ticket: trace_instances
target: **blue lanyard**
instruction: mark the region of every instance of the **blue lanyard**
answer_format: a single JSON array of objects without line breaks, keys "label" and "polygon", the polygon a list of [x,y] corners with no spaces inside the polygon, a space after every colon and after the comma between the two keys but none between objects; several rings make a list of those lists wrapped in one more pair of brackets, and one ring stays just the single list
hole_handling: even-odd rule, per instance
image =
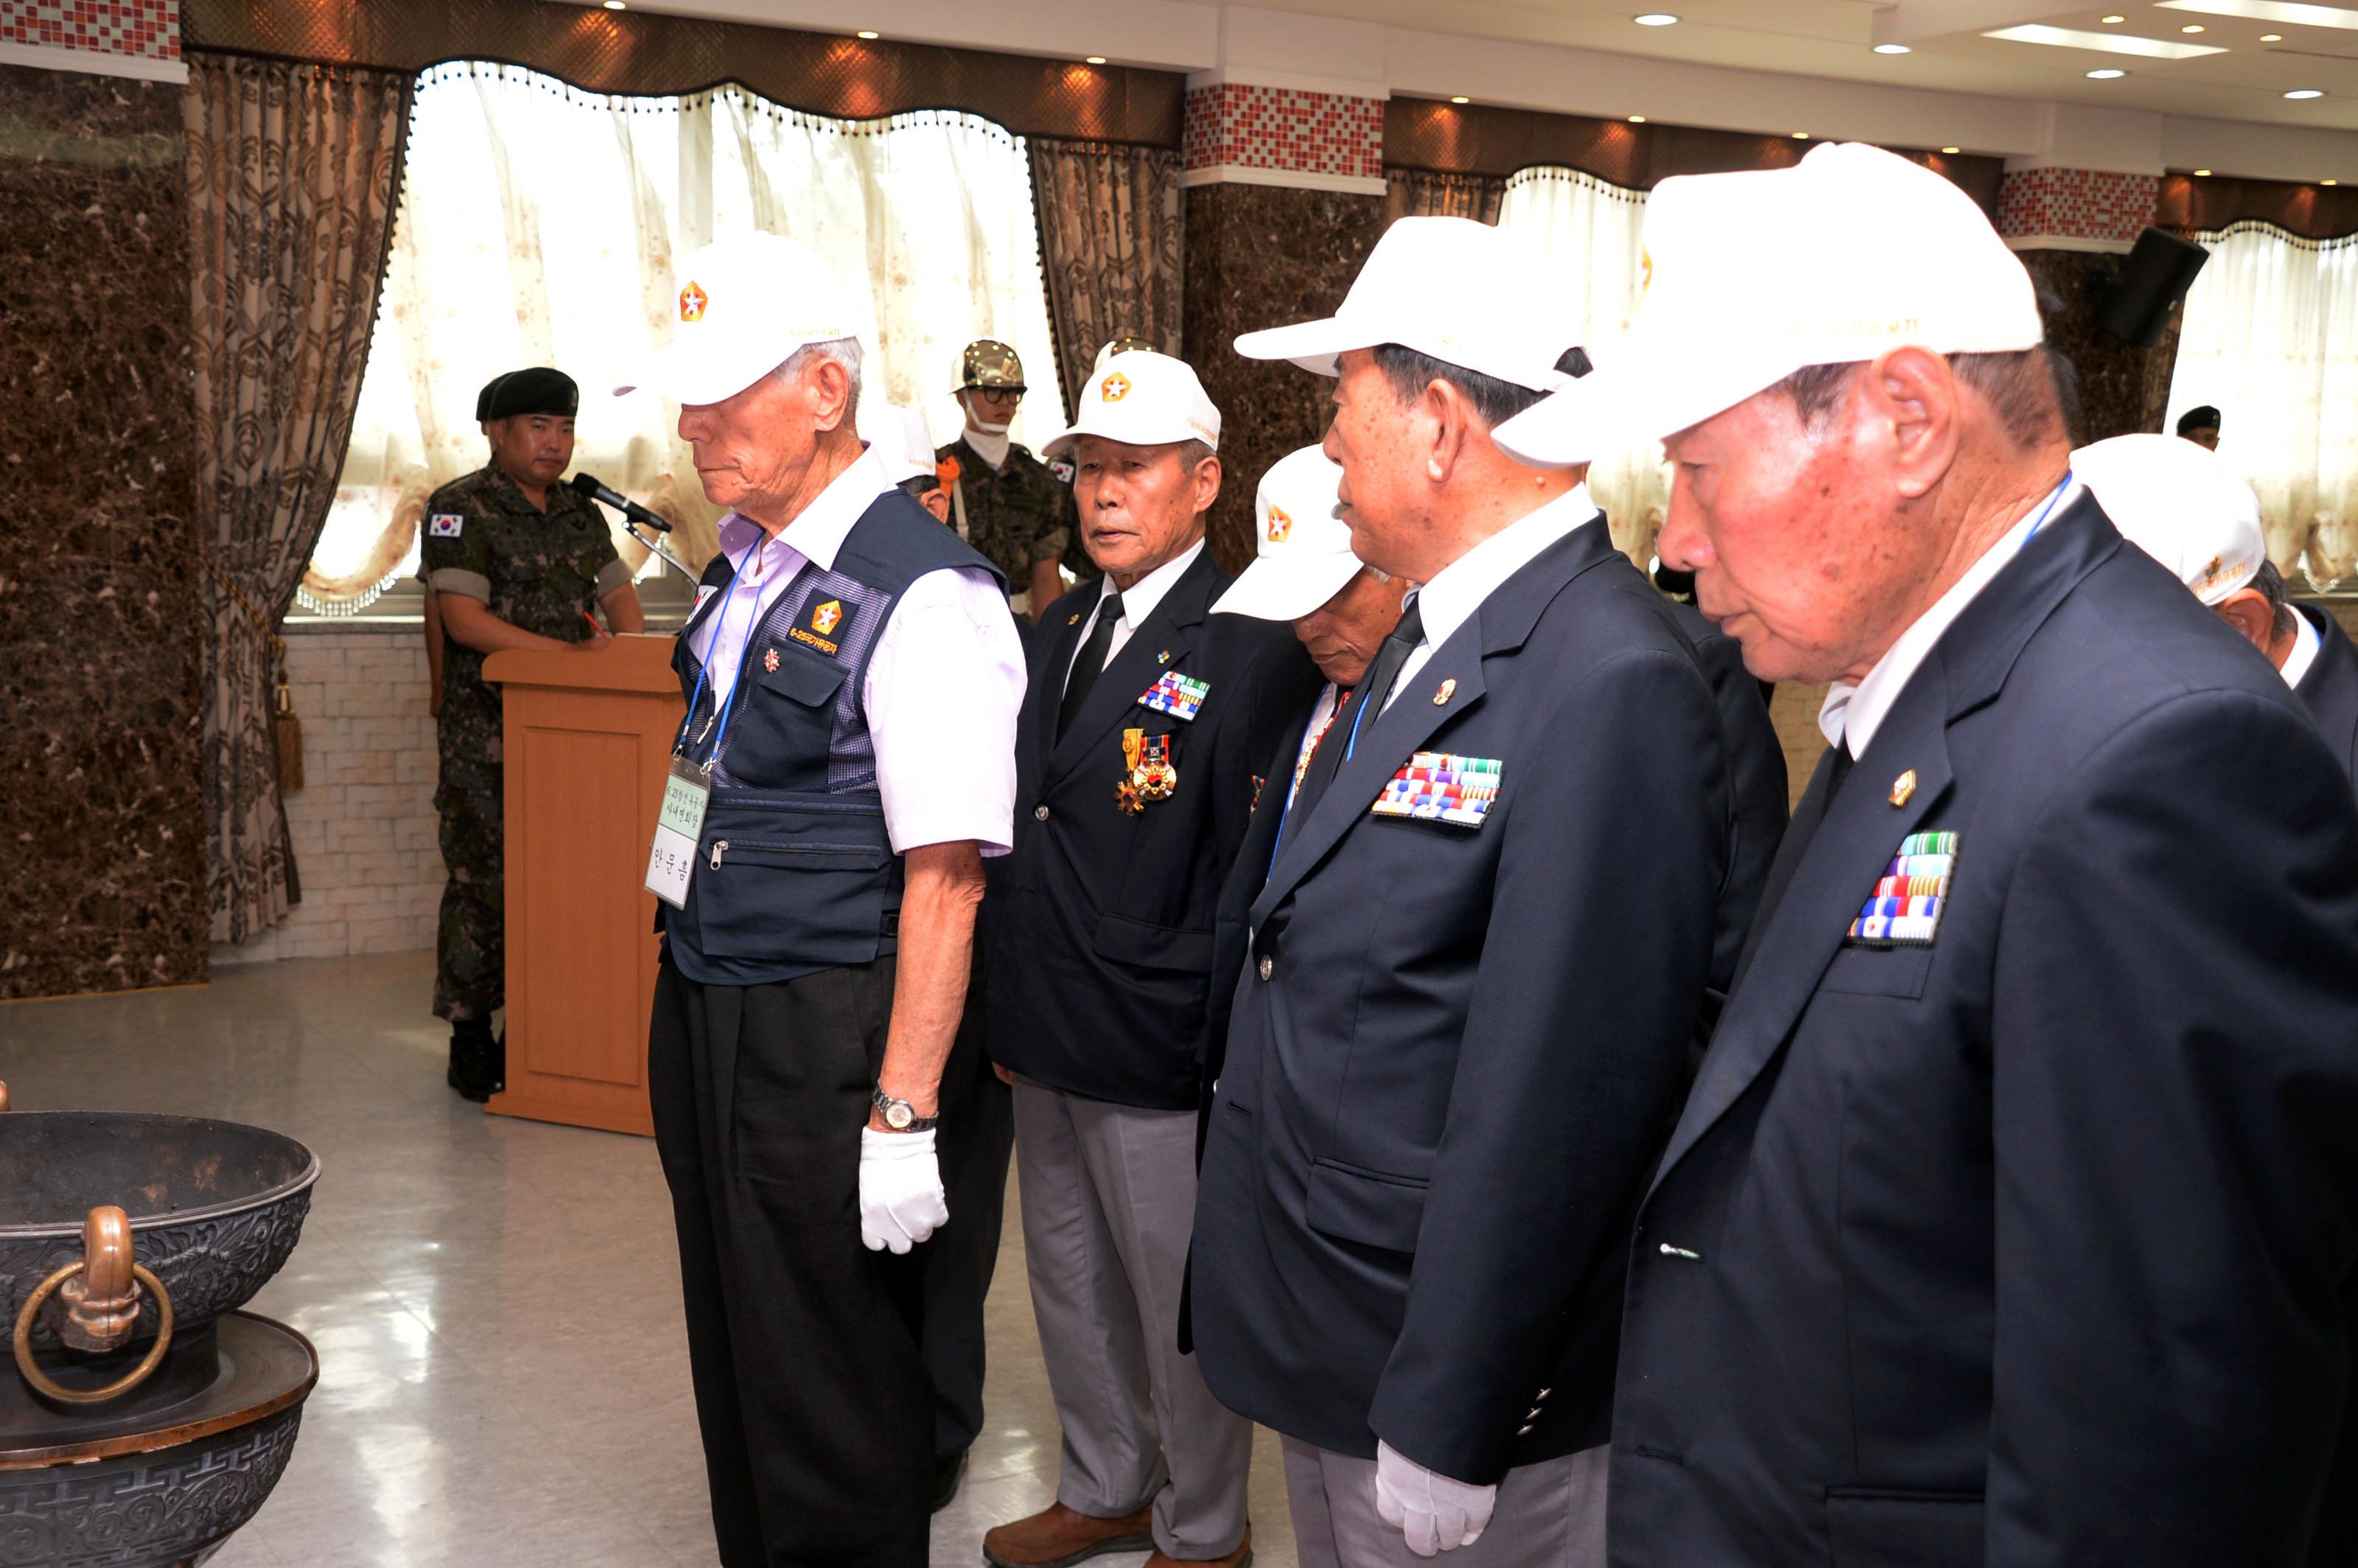
[{"label": "blue lanyard", "polygon": [[[698,679],[675,743],[675,754],[680,753],[687,742],[687,731],[707,686],[714,657],[720,648],[727,617],[740,569],[733,565],[719,610],[715,612],[715,624],[705,659],[700,663]],[[753,600],[753,613],[749,616],[740,645],[736,676],[727,700],[719,700],[719,732],[704,766],[708,773],[719,756],[738,694],[742,683],[744,656],[759,620],[761,596],[758,589]],[[752,548],[761,548],[759,541]]]},{"label": "blue lanyard", "polygon": [[2042,527],[2054,509],[2074,483],[2074,471],[2067,468],[2067,472],[2058,488],[2054,491],[2017,547],[2017,554],[2025,547]]}]

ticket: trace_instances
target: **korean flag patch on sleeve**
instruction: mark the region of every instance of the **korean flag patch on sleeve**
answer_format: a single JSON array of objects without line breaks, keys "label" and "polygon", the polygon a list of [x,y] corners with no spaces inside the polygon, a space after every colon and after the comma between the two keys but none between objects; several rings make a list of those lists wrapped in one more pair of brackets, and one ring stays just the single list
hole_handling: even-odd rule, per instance
[{"label": "korean flag patch on sleeve", "polygon": [[461,536],[464,520],[463,514],[439,513],[430,515],[428,529],[429,536],[439,538],[456,538]]}]

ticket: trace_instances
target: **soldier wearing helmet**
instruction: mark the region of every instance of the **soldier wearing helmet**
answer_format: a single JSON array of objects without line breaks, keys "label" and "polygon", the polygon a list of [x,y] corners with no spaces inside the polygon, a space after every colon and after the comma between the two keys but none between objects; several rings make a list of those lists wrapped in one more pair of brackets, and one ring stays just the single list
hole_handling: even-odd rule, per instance
[{"label": "soldier wearing helmet", "polygon": [[950,496],[951,524],[966,540],[1006,573],[1016,611],[1028,616],[1033,605],[1044,606],[1064,591],[1057,567],[1077,528],[1069,467],[1052,468],[1010,438],[1008,430],[1026,390],[1023,367],[1012,347],[985,338],[968,344],[961,357],[957,395],[966,419],[959,438],[937,451]]}]

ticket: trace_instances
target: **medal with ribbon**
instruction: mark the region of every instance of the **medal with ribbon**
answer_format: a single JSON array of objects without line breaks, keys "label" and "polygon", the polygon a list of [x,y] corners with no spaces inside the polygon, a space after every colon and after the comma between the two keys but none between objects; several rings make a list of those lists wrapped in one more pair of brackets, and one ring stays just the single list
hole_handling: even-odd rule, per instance
[{"label": "medal with ribbon", "polygon": [[1179,780],[1175,766],[1170,760],[1171,736],[1167,733],[1145,737],[1142,759],[1135,766],[1131,777],[1143,801],[1157,802],[1170,798]]},{"label": "medal with ribbon", "polygon": [[1117,806],[1126,814],[1135,816],[1143,812],[1144,805],[1138,779],[1144,752],[1144,732],[1141,728],[1124,729],[1122,739],[1125,770],[1116,785]]}]

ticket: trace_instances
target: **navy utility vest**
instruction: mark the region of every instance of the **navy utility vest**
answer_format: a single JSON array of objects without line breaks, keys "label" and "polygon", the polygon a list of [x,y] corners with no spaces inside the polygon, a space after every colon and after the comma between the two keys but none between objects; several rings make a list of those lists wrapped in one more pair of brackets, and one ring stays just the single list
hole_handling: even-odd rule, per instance
[{"label": "navy utility vest", "polygon": [[[745,639],[723,737],[710,685],[697,697],[701,665],[690,650],[690,635],[728,606],[732,568],[724,553],[709,562],[699,586],[714,589],[677,638],[673,660],[686,700],[697,704],[685,727],[689,761],[713,759],[710,796],[684,909],[658,904],[658,922],[681,976],[704,984],[753,985],[790,979],[831,968],[869,962],[895,949],[903,872],[886,829],[863,694],[868,665],[897,600],[916,579],[941,568],[979,568],[1006,586],[997,568],[898,489],[881,494],[851,527],[828,570],[806,560],[747,634],[741,626],[717,625],[711,645]],[[944,669],[935,678],[957,680],[962,672]]]}]

